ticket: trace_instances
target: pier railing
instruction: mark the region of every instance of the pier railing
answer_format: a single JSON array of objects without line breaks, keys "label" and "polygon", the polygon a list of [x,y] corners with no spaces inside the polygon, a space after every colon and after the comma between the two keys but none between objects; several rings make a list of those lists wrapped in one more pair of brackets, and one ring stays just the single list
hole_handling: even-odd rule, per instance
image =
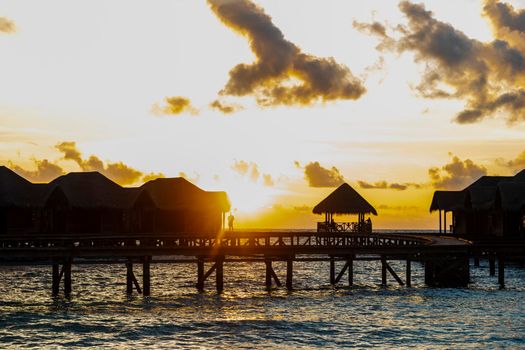
[{"label": "pier railing", "polygon": [[404,247],[428,245],[432,240],[427,238],[400,235],[370,234],[342,234],[331,232],[322,233],[314,232],[307,233],[303,232],[226,232],[216,235],[158,234],[124,235],[86,235],[80,236],[34,235],[0,236],[0,255],[7,255],[11,256],[17,252],[28,254],[32,251],[47,252],[51,255],[67,252],[67,254],[74,255],[78,252],[90,255],[95,255],[99,252],[104,255],[109,253],[119,255],[123,254],[127,251],[131,253],[147,249],[150,253],[155,251],[160,255],[165,255],[168,251],[172,253],[188,254],[209,253],[212,249],[227,248],[231,254],[249,251],[253,253],[265,253],[274,250],[294,252],[295,248],[314,248],[320,252],[330,248],[348,249],[353,248]]},{"label": "pier railing", "polygon": [[337,232],[358,233],[372,233],[372,228],[371,223],[363,222],[317,222],[317,232]]}]

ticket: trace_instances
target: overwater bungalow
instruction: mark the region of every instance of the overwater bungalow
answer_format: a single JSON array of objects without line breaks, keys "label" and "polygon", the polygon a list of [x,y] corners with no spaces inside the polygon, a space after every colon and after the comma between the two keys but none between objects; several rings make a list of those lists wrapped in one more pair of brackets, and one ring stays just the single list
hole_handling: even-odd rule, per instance
[{"label": "overwater bungalow", "polygon": [[[525,169],[514,176],[484,176],[460,191],[435,191],[430,208],[431,212],[437,211],[439,215],[439,233],[450,233],[472,237],[490,237],[494,236],[513,237],[525,237]],[[450,211],[450,226],[447,226],[447,215]]]},{"label": "overwater bungalow", "polygon": [[[365,215],[369,214],[377,215],[375,208],[347,183],[344,183],[313,208],[313,214],[324,214],[326,219],[322,222],[318,222],[317,227],[318,232],[347,232],[372,233],[372,226],[370,218],[365,221]],[[335,215],[357,215],[357,222],[335,222],[333,217]]]},{"label": "overwater bungalow", "polygon": [[59,187],[64,193],[67,199],[68,205],[67,211],[60,217],[61,222],[55,222],[55,232],[76,234],[89,233],[118,233],[135,232],[140,230],[139,219],[141,212],[153,207],[153,203],[148,193],[136,188],[124,188],[97,172],[73,172],[53,180],[50,184]]},{"label": "overwater bungalow", "polygon": [[67,200],[61,189],[55,186],[46,184],[33,184],[6,167],[0,165],[0,234],[13,233],[25,233],[52,232],[54,225],[54,221],[58,212],[67,205]]},{"label": "overwater bungalow", "polygon": [[225,213],[230,210],[230,204],[226,192],[212,192],[203,190],[181,177],[176,178],[161,178],[150,181],[140,187],[147,191],[152,197],[155,209],[151,211],[145,216],[142,229],[147,231],[156,232],[201,233],[216,233],[224,228],[224,223]]}]

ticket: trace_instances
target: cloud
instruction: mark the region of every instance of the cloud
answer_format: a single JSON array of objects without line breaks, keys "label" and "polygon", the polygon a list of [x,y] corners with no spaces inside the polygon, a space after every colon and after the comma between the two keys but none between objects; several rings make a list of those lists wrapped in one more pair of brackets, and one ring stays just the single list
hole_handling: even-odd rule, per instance
[{"label": "cloud", "polygon": [[310,187],[335,187],[340,185],[344,182],[344,178],[336,167],[333,167],[330,169],[322,167],[318,161],[309,163],[304,167],[304,171],[305,179],[307,180]]},{"label": "cloud", "polygon": [[513,6],[507,3],[502,3],[498,1],[490,0],[486,0],[484,3],[484,14],[490,21],[492,25],[492,28],[498,38],[503,39],[518,47],[521,52],[525,52],[525,10],[515,10]]},{"label": "cloud", "polygon": [[258,104],[262,106],[291,105],[308,105],[319,101],[348,100],[355,100],[365,93],[365,88],[360,80],[353,76],[349,68],[336,62],[334,58],[320,58],[301,52],[300,48],[286,39],[281,31],[273,23],[271,17],[266,14],[262,8],[247,0],[208,0],[209,7],[226,26],[249,39],[251,49],[256,58],[254,63],[248,64],[242,63],[235,66],[229,73],[229,80],[220,94],[224,95],[241,96],[254,95]]},{"label": "cloud", "polygon": [[235,104],[229,104],[222,102],[218,100],[214,100],[209,106],[212,108],[217,110],[225,114],[230,114],[238,111],[242,109],[243,109],[243,107],[239,105]]},{"label": "cloud", "polygon": [[174,96],[170,97],[165,97],[165,105],[163,106],[156,104],[153,107],[153,113],[157,114],[172,115],[178,115],[186,112],[194,115],[198,114],[198,110],[191,105],[191,101],[188,98],[180,96]]},{"label": "cloud", "polygon": [[152,173],[145,174],[142,178],[142,182],[145,183],[159,178],[163,178],[167,177],[161,172],[157,173],[151,172]]},{"label": "cloud", "polygon": [[263,174],[262,179],[263,177],[263,184],[268,187],[273,187],[275,184],[273,179],[271,175],[269,174]]},{"label": "cloud", "polygon": [[19,166],[9,162],[9,167],[18,174],[23,177],[30,181],[38,183],[46,183],[51,181],[65,173],[63,169],[58,165],[50,162],[46,159],[42,160],[32,159],[37,169],[33,170],[27,170]]},{"label": "cloud", "polygon": [[416,188],[417,189],[422,187],[422,185],[421,184],[413,183],[405,182],[407,183],[387,183],[389,182],[382,180],[384,181],[380,181],[373,183],[371,183],[363,181],[357,181],[360,187],[366,189],[389,189],[398,190],[402,191],[407,189],[410,187]]},{"label": "cloud", "polygon": [[243,176],[248,175],[250,179],[254,182],[255,182],[259,179],[260,175],[259,169],[257,164],[252,162],[247,162],[243,160],[239,160],[241,161],[235,161],[235,162],[231,167],[234,171]]},{"label": "cloud", "polygon": [[16,27],[15,23],[7,18],[3,17],[0,17],[0,33],[10,34],[16,32]]},{"label": "cloud", "polygon": [[521,170],[525,168],[525,151],[523,151],[515,158],[510,160],[498,159],[496,161],[497,164],[501,166],[509,167],[516,171],[517,170]]},{"label": "cloud", "polygon": [[294,205],[293,210],[300,212],[311,213],[313,209],[313,207],[307,205],[303,205],[301,206],[295,206]]},{"label": "cloud", "polygon": [[419,210],[422,208],[415,206],[395,206],[384,204],[382,204],[377,206],[377,209],[381,210],[394,211],[410,211]]},{"label": "cloud", "polygon": [[446,164],[440,168],[438,167],[433,167],[427,170],[433,186],[438,189],[447,189],[458,190],[470,184],[482,176],[487,175],[487,170],[484,166],[475,164],[471,159],[462,160],[451,154],[452,158],[451,162]]},{"label": "cloud", "polygon": [[[398,25],[394,31],[401,36],[395,41],[377,24],[359,24],[358,27],[380,37],[384,44],[382,48],[388,48],[401,52],[410,51],[414,52],[416,61],[425,63],[426,69],[419,84],[415,88],[420,95],[427,98],[439,98],[460,99],[465,101],[465,108],[456,115],[454,120],[462,124],[478,122],[492,115],[502,115],[510,122],[525,121],[525,52],[524,41],[510,40],[510,32],[514,33],[513,38],[523,34],[520,20],[523,16],[523,12],[516,12],[510,6],[501,4],[496,1],[487,1],[484,14],[491,20],[495,30],[496,39],[490,42],[483,42],[469,37],[449,24],[435,19],[432,12],[425,9],[424,4],[414,4],[408,1],[402,1],[398,6],[408,20],[407,26]],[[504,27],[506,35],[501,34]]]},{"label": "cloud", "polygon": [[74,161],[84,171],[97,171],[114,181],[122,185],[129,185],[137,182],[145,175],[140,171],[135,169],[121,162],[108,162],[104,163],[100,158],[94,155],[89,156],[89,158],[84,159],[78,149],[75,142],[61,142],[55,146],[57,150],[63,153],[63,159]]}]

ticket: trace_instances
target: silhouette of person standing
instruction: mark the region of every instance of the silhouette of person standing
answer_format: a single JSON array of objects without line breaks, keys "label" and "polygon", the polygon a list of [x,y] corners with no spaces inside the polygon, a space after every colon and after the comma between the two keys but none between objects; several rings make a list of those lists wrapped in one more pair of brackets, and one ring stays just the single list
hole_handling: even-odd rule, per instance
[{"label": "silhouette of person standing", "polygon": [[230,213],[228,217],[228,227],[230,231],[234,231],[233,230],[234,217],[232,213]]}]

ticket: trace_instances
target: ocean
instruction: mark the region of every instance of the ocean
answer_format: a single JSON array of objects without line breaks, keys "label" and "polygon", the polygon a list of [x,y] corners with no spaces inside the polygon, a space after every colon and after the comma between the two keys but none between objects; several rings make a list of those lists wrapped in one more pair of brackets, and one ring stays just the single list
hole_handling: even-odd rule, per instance
[{"label": "ocean", "polygon": [[[481,260],[481,267],[471,267],[471,283],[469,288],[449,289],[429,288],[425,286],[421,264],[414,262],[412,268],[412,288],[400,286],[389,276],[389,285],[382,289],[380,264],[375,261],[355,261],[354,287],[339,285],[334,287],[329,284],[329,262],[295,262],[294,267],[294,290],[289,292],[283,287],[266,291],[264,285],[264,264],[225,263],[225,289],[223,294],[216,295],[213,278],[207,282],[203,294],[195,290],[196,266],[192,264],[152,264],[152,294],[149,298],[135,294],[129,297],[125,293],[125,265],[73,265],[73,292],[70,300],[61,297],[51,298],[51,266],[0,267],[0,349],[82,349],[86,348],[131,349],[169,349],[178,348],[201,349],[263,349],[418,348],[423,349],[478,348],[525,348],[525,268],[509,265],[506,269],[506,289],[498,290],[497,277],[489,277],[487,260]],[[285,263],[274,263],[275,272],[284,280],[286,268]],[[391,266],[404,278],[404,263],[392,261]],[[136,267],[136,274],[140,282],[141,268]]]}]

